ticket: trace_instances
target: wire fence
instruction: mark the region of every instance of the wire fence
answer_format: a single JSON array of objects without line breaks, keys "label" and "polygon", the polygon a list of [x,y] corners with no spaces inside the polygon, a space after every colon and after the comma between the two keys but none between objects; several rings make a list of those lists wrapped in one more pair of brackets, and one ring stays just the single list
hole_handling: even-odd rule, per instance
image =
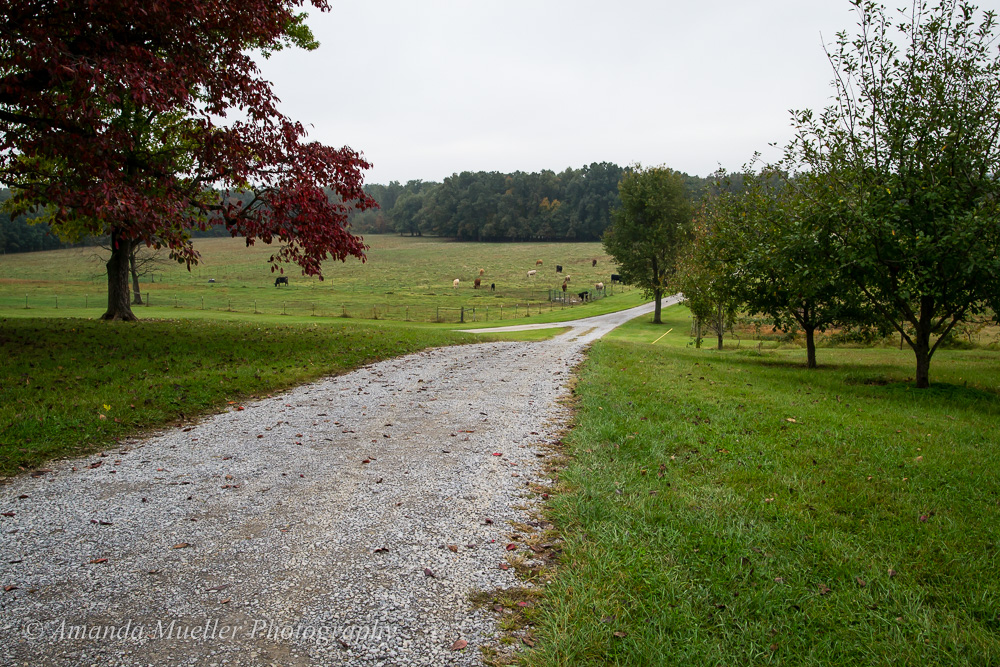
[{"label": "wire fence", "polygon": [[[141,293],[142,304],[133,303],[133,310],[140,314],[141,309],[151,307],[185,310],[206,310],[235,313],[326,317],[423,322],[456,323],[490,322],[517,319],[577,306],[610,296],[616,288],[609,286],[603,290],[590,289],[578,292],[564,292],[560,290],[534,291],[520,296],[530,297],[521,302],[517,301],[490,305],[469,305],[453,306],[392,303],[389,299],[381,303],[337,303],[336,299],[280,298],[273,296],[258,299],[213,295],[197,295],[157,291]],[[104,310],[107,305],[107,295],[56,295],[46,291],[24,293],[23,300],[9,293],[0,299],[0,306],[29,309],[85,309]]]}]

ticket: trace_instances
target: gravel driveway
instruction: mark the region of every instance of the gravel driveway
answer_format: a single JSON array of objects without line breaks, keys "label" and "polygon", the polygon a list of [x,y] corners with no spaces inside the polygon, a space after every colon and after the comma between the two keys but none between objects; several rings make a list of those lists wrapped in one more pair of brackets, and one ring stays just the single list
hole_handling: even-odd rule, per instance
[{"label": "gravel driveway", "polygon": [[[559,401],[586,344],[628,319],[653,310],[651,306],[554,326],[573,328],[549,342],[495,343],[442,348],[383,362],[208,417],[193,427],[173,430],[83,459],[55,463],[38,476],[23,475],[0,487],[0,665],[191,665],[480,664],[480,646],[498,637],[495,611],[470,609],[469,593],[521,585],[512,570],[502,570],[514,521],[529,522],[538,487],[548,484],[543,468],[548,444],[557,438],[567,417]],[[469,643],[465,649],[451,650],[459,638]]]}]

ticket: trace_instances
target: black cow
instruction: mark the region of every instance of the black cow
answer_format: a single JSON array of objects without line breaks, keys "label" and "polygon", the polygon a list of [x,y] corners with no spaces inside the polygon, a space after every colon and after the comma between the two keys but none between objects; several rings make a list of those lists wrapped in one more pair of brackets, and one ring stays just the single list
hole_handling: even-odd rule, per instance
[{"label": "black cow", "polygon": [[490,287],[491,291],[491,292],[495,292],[495,283],[491,283]]},{"label": "black cow", "polygon": [[556,265],[556,273],[561,273],[563,269],[564,268],[560,265]]},{"label": "black cow", "polygon": [[611,280],[613,283],[616,282],[621,282],[621,276],[618,274],[611,274]]},{"label": "black cow", "polygon": [[275,285],[277,287],[283,284],[287,286],[288,285],[289,285],[288,277],[282,276],[276,278]]},{"label": "black cow", "polygon": [[589,293],[590,292],[585,291],[578,294],[578,296],[581,301],[585,301],[588,299]]}]

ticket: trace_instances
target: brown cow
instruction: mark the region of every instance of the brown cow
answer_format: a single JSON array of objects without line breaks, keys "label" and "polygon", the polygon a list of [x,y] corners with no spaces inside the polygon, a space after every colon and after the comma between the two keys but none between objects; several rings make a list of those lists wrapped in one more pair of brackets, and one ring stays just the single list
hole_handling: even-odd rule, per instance
[{"label": "brown cow", "polygon": [[543,260],[539,259],[537,260],[536,261],[536,266],[540,266],[543,265]]},{"label": "brown cow", "polygon": [[485,274],[485,269],[481,268],[479,270],[479,275],[482,276]]},{"label": "brown cow", "polygon": [[474,289],[479,289],[481,285],[481,279],[479,278],[475,278],[474,283]]},{"label": "brown cow", "polygon": [[592,262],[592,267],[596,267],[597,265],[597,259],[593,259]]}]

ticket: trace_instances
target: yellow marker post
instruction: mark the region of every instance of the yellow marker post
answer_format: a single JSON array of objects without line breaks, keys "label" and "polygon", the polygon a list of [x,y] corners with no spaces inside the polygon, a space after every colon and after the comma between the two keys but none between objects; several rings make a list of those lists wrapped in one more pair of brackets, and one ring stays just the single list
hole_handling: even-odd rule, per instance
[{"label": "yellow marker post", "polygon": [[656,343],[657,342],[672,331],[672,328],[671,328],[651,343],[651,345]]}]

